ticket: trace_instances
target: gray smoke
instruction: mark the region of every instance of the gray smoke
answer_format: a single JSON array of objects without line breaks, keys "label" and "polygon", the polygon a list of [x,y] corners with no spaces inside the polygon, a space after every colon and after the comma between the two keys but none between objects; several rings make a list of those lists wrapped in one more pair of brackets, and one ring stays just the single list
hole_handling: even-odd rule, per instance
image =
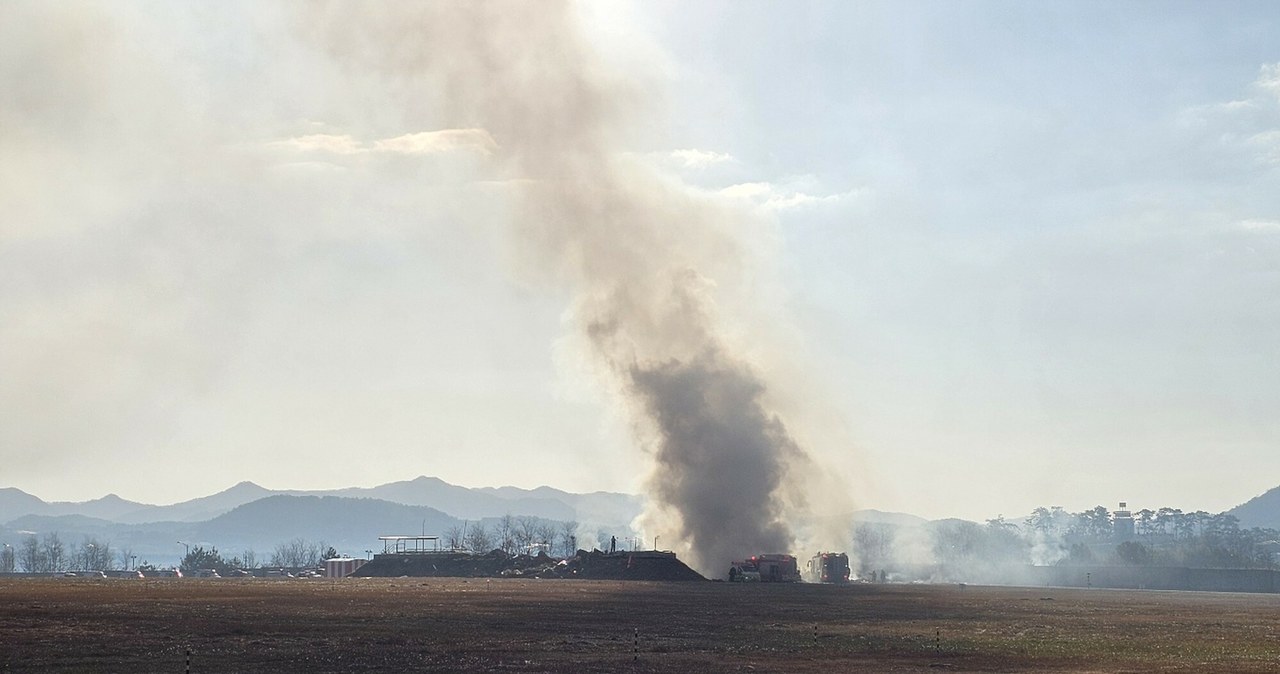
[{"label": "gray smoke", "polygon": [[753,553],[790,551],[796,539],[787,517],[801,506],[795,476],[809,460],[768,405],[769,387],[730,334],[720,310],[752,271],[743,236],[750,228],[744,216],[625,158],[626,140],[632,128],[654,125],[656,116],[634,81],[606,69],[585,39],[569,4],[541,2],[437,4],[351,13],[349,4],[334,7],[312,24],[331,53],[367,66],[370,61],[393,80],[436,95],[422,95],[440,113],[442,126],[486,129],[497,142],[496,158],[513,192],[516,260],[526,273],[540,274],[571,289],[579,341],[632,416],[638,439],[655,460],[648,485],[652,506],[644,521],[646,536],[659,535],[698,569],[719,575],[734,557]]},{"label": "gray smoke", "polygon": [[779,419],[768,414],[762,404],[763,384],[744,366],[711,347],[705,353],[689,361],[674,361],[634,365],[629,375],[635,392],[661,433],[656,454],[657,469],[650,487],[658,503],[671,507],[678,513],[681,532],[699,565],[712,567],[751,551],[788,551],[794,535],[785,522],[781,493],[788,460],[802,456]]}]

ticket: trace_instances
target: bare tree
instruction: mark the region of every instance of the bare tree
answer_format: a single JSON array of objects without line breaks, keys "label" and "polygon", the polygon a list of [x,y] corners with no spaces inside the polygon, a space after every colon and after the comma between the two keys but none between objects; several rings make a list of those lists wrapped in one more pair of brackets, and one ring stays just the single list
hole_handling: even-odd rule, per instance
[{"label": "bare tree", "polygon": [[468,530],[466,536],[466,545],[473,553],[480,554],[488,552],[492,549],[492,540],[490,534],[485,526],[478,522]]},{"label": "bare tree", "polygon": [[45,560],[45,571],[50,572],[60,572],[66,570],[68,562],[64,546],[57,532],[51,532],[45,535],[42,543],[43,553]]},{"label": "bare tree", "polygon": [[460,550],[464,548],[465,544],[464,537],[465,531],[463,527],[459,525],[453,525],[445,531],[446,542],[450,550]]},{"label": "bare tree", "polygon": [[33,534],[24,539],[19,550],[19,561],[24,572],[31,573],[46,572],[47,562],[44,552],[37,537]]},{"label": "bare tree", "polygon": [[516,545],[514,538],[515,528],[515,520],[511,514],[507,513],[500,518],[495,532],[499,548],[505,553],[509,555],[514,552]]},{"label": "bare tree", "polygon": [[271,562],[272,566],[288,568],[300,568],[307,566],[308,556],[308,543],[302,538],[298,537],[284,543],[278,544],[273,552]]},{"label": "bare tree", "polygon": [[871,522],[862,522],[855,525],[853,536],[854,547],[858,550],[864,567],[871,570],[880,569],[889,564],[892,557],[892,548],[895,530],[892,526],[881,523]]},{"label": "bare tree", "polygon": [[74,568],[89,571],[101,571],[113,568],[113,556],[109,542],[101,542],[93,537],[86,536],[79,547],[72,552],[69,565]]},{"label": "bare tree", "polygon": [[0,573],[13,573],[16,569],[16,553],[13,547],[6,542],[0,550]]},{"label": "bare tree", "polygon": [[514,536],[517,551],[521,553],[527,553],[533,544],[536,537],[539,522],[538,518],[530,516],[523,516],[518,519],[517,526]]},{"label": "bare tree", "polygon": [[328,547],[324,541],[320,541],[315,543],[310,543],[305,547],[304,566],[309,567],[316,567],[322,565],[325,552]]},{"label": "bare tree", "polygon": [[579,525],[577,521],[566,521],[561,523],[559,534],[561,548],[564,552],[564,557],[571,557],[577,552],[577,532]]},{"label": "bare tree", "polygon": [[555,523],[551,521],[543,521],[536,527],[534,545],[540,547],[550,555],[553,545],[557,538],[557,527]]},{"label": "bare tree", "polygon": [[244,566],[244,568],[249,569],[257,568],[258,562],[256,552],[250,548],[243,551],[241,555],[241,560]]},{"label": "bare tree", "polygon": [[121,568],[128,570],[134,566],[132,564],[134,556],[130,547],[123,547],[116,550],[116,558]]}]

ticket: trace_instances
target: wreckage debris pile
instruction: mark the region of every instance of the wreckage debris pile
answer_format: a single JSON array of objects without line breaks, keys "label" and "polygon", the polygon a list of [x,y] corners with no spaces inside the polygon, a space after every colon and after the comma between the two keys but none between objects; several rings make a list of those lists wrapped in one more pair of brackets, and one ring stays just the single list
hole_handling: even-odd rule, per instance
[{"label": "wreckage debris pile", "polygon": [[498,549],[482,555],[449,552],[445,553],[379,555],[351,575],[359,577],[520,577],[610,580],[688,581],[705,579],[670,553],[656,552],[627,552],[609,553],[579,550],[575,556],[561,560],[542,553],[535,556],[525,555],[510,556]]}]

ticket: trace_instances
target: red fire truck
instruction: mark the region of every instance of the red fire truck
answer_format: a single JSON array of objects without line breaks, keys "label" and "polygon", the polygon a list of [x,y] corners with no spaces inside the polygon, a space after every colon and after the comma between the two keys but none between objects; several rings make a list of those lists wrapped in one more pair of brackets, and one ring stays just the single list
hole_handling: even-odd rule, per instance
[{"label": "red fire truck", "polygon": [[796,558],[792,555],[782,554],[762,554],[753,556],[743,561],[734,562],[729,571],[729,581],[734,582],[799,582],[801,579]]},{"label": "red fire truck", "polygon": [[848,583],[850,578],[850,568],[847,553],[819,552],[809,560],[806,576],[807,582],[820,583]]}]

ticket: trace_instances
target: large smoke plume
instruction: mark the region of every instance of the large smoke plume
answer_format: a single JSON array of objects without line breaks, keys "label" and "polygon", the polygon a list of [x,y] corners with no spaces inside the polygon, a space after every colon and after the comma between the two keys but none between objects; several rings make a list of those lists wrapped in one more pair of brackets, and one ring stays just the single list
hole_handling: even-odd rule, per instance
[{"label": "large smoke plume", "polygon": [[561,2],[436,4],[350,14],[347,4],[323,13],[314,25],[331,52],[366,67],[372,62],[392,77],[438,95],[422,98],[441,112],[439,123],[457,128],[484,128],[496,142],[495,160],[514,194],[514,248],[525,271],[546,272],[573,292],[572,320],[580,341],[608,385],[620,394],[641,442],[655,459],[648,486],[651,503],[643,528],[686,556],[698,569],[719,574],[736,555],[791,550],[798,534],[789,523],[804,506],[797,485],[810,460],[769,405],[770,388],[727,327],[721,300],[752,274],[750,253],[742,238],[746,217],[625,157],[628,129],[654,123],[654,112],[640,89],[606,68],[582,34],[572,7]]}]

